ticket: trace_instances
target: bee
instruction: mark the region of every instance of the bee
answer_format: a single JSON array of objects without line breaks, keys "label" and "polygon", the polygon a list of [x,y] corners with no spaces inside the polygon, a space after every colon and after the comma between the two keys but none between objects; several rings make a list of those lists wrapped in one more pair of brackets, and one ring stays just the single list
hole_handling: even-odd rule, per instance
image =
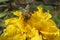
[{"label": "bee", "polygon": [[29,7],[30,9],[29,4],[27,4],[25,8],[23,10],[23,15],[25,20],[28,20],[29,19],[31,15],[29,13]]}]

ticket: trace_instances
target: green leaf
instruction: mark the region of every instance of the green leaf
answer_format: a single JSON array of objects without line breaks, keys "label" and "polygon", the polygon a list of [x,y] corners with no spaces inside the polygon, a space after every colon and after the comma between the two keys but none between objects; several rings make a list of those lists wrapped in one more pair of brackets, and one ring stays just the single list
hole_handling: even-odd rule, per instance
[{"label": "green leaf", "polygon": [[8,1],[10,0],[0,0],[0,2],[3,2]]},{"label": "green leaf", "polygon": [[45,10],[53,10],[53,7],[51,6],[41,4],[40,6]]},{"label": "green leaf", "polygon": [[4,17],[4,16],[8,14],[6,13],[0,13],[0,18]]},{"label": "green leaf", "polygon": [[0,7],[6,7],[6,5],[0,5]]}]

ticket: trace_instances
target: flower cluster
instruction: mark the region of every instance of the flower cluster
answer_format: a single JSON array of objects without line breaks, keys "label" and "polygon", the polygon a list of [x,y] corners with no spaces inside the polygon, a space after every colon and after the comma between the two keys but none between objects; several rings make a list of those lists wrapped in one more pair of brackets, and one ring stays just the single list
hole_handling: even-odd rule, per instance
[{"label": "flower cluster", "polygon": [[17,11],[12,13],[17,16],[18,16],[18,18],[14,17],[15,18],[10,18],[6,20],[5,19],[6,29],[4,29],[3,33],[0,38],[0,40],[44,40],[42,39],[47,40],[59,40],[58,36],[59,38],[59,30],[56,26],[56,25],[51,19],[52,15],[51,17],[51,14],[49,14],[49,11],[45,12],[44,13],[41,7],[36,7],[39,9],[37,11],[33,11],[35,12],[31,14],[30,19],[29,18],[26,22],[24,19],[23,14],[22,16],[23,12]]}]

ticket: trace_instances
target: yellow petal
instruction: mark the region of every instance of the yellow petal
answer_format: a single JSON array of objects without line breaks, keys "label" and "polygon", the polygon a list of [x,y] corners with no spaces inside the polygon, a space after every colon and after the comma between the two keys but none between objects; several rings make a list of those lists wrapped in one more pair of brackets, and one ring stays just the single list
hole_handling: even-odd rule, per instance
[{"label": "yellow petal", "polygon": [[12,13],[17,16],[21,16],[22,12],[18,11]]}]

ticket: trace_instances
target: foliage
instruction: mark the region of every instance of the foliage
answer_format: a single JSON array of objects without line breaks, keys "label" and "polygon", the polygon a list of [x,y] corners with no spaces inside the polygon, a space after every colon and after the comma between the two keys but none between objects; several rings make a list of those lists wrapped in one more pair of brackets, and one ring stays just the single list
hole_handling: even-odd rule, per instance
[{"label": "foliage", "polygon": [[8,1],[10,0],[0,0],[0,2],[3,2]]}]

